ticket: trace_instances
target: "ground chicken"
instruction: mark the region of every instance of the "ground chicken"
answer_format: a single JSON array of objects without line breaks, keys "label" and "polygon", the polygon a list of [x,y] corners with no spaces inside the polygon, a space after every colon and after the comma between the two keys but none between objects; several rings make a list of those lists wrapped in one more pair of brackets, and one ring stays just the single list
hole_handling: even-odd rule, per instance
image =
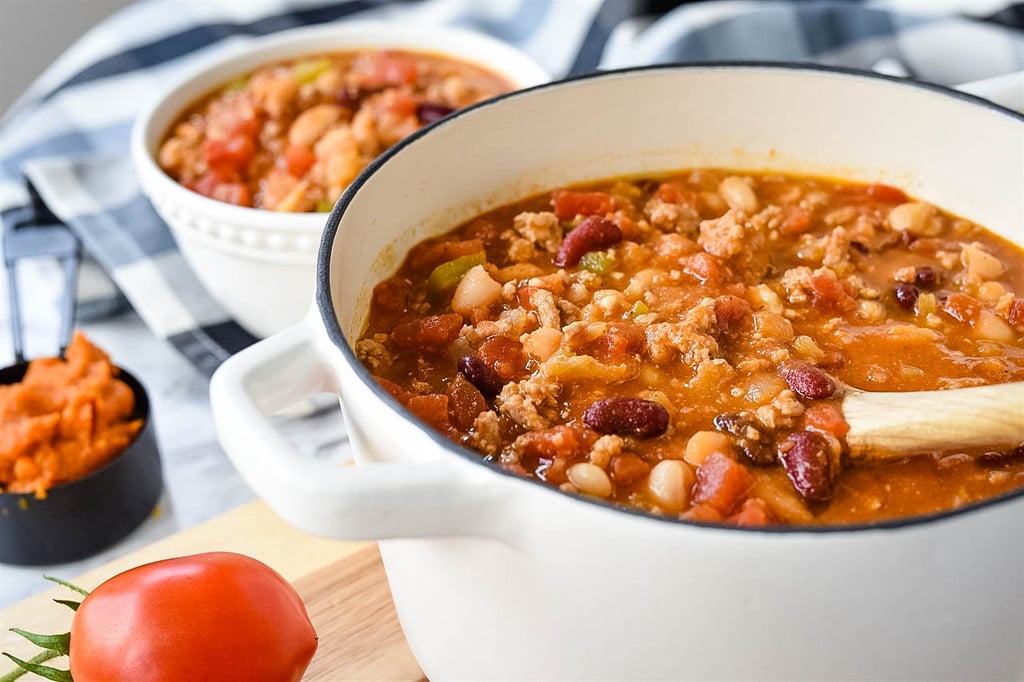
[{"label": "ground chicken", "polygon": [[395,357],[388,351],[383,342],[387,338],[387,334],[378,334],[371,338],[362,339],[356,342],[355,347],[356,354],[360,361],[372,370],[377,370],[388,367],[394,362]]},{"label": "ground chicken", "polygon": [[538,375],[520,381],[506,384],[494,401],[501,414],[529,430],[548,428],[558,415],[558,407],[557,398],[562,388],[558,382],[549,380],[542,376]]},{"label": "ground chicken", "polygon": [[519,235],[548,253],[556,253],[561,245],[563,233],[560,222],[555,214],[550,212],[524,212],[515,216],[513,223],[513,228]]},{"label": "ground chicken", "polygon": [[692,234],[696,232],[700,219],[698,212],[693,207],[683,204],[670,203],[653,196],[645,205],[643,211],[652,226],[664,232],[678,232],[684,234]]},{"label": "ground chicken", "polygon": [[498,415],[489,409],[480,413],[475,419],[470,432],[470,442],[473,447],[482,452],[489,455],[496,455],[500,449],[501,435]]}]

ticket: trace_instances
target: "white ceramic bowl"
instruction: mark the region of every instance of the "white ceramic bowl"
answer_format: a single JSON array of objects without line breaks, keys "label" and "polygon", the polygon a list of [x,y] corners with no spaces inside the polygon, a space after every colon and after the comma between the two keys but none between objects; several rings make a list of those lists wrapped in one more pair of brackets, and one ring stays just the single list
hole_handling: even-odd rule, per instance
[{"label": "white ceramic bowl", "polygon": [[[387,152],[352,184],[331,214],[319,257],[316,304],[304,322],[227,360],[215,376],[210,391],[220,439],[241,474],[279,514],[302,529],[337,538],[378,538],[398,614],[412,651],[430,679],[799,680],[823,679],[1020,680],[1024,674],[1024,490],[955,511],[867,526],[779,529],[708,527],[612,508],[509,474],[417,423],[376,384],[350,348],[363,327],[372,284],[393,271],[408,247],[477,213],[544,188],[620,175],[707,165],[834,176],[891,183],[1024,244],[1024,118],[966,95],[877,76],[793,65],[703,65],[616,72],[543,86],[465,111]],[[271,428],[262,413],[319,390],[340,395],[359,466],[349,469],[303,459]],[[477,149],[458,169],[442,165],[426,178],[418,171],[457,146]]]},{"label": "white ceramic bowl", "polygon": [[183,254],[211,295],[244,326],[258,336],[268,336],[303,318],[312,296],[314,265],[326,215],[317,213],[284,213],[232,205],[208,198],[179,185],[158,166],[154,158],[165,133],[187,106],[222,84],[263,65],[315,53],[364,49],[400,49],[441,54],[482,66],[505,77],[519,88],[549,81],[549,75],[524,53],[496,39],[467,31],[374,22],[347,22],[285,31],[252,41],[236,49],[220,52],[146,106],[137,119],[131,135],[131,153],[145,194],[171,229]]}]

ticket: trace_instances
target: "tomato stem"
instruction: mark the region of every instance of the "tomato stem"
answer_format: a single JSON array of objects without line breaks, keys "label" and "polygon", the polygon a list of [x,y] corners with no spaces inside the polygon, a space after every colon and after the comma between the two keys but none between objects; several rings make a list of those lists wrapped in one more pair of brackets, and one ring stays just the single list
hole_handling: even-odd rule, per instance
[{"label": "tomato stem", "polygon": [[29,671],[45,678],[59,682],[74,682],[69,671],[61,670],[40,664],[63,654],[52,650],[47,650],[37,655],[28,661],[20,659],[6,652],[1,653],[16,664],[18,668],[0,677],[0,682],[13,682]]},{"label": "tomato stem", "polygon": [[71,583],[55,577],[43,574],[44,579],[72,590],[84,596],[88,596],[89,592],[86,590]]}]

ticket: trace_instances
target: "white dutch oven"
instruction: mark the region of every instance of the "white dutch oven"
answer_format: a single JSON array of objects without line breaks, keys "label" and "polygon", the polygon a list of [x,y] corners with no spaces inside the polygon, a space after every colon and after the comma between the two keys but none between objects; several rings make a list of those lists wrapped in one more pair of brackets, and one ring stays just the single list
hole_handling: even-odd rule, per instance
[{"label": "white dutch oven", "polygon": [[[393,149],[361,175],[333,209],[320,251],[316,303],[304,322],[229,359],[214,378],[211,391],[220,440],[247,481],[284,519],[309,532],[345,539],[378,539],[400,620],[412,650],[430,679],[831,679],[1004,680],[1024,677],[1024,493],[950,512],[867,527],[778,531],[704,527],[611,508],[505,473],[418,424],[372,380],[350,350],[364,323],[372,284],[394,271],[408,247],[489,208],[555,185],[703,165],[817,174],[892,183],[1022,244],[1024,234],[1024,118],[967,96],[882,77],[802,66],[709,65],[614,72],[535,88],[467,111]],[[359,465],[347,469],[299,457],[262,415],[319,390],[339,393]]]}]

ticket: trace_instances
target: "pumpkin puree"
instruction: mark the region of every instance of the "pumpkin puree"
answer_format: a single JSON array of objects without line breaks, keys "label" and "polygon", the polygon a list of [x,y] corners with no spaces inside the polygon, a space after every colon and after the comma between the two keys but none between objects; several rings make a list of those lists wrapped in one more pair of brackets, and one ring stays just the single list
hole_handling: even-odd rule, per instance
[{"label": "pumpkin puree", "polygon": [[41,500],[50,487],[79,479],[100,468],[128,446],[143,425],[143,420],[129,420],[134,408],[134,394],[128,385],[116,378],[118,371],[110,362],[106,353],[94,345],[80,332],[76,332],[66,352],[66,359],[46,358],[32,361],[23,380],[14,385],[0,385],[0,492],[25,493],[33,492]]}]

